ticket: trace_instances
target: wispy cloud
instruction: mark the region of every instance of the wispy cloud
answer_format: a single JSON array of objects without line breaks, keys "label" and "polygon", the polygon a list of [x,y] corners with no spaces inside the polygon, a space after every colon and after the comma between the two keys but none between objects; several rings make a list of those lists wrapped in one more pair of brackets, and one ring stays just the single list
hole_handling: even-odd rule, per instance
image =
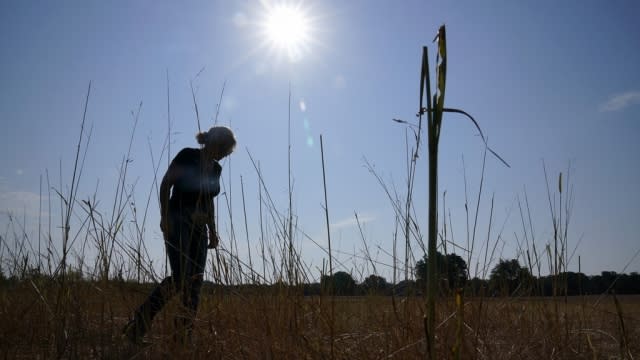
[{"label": "wispy cloud", "polygon": [[[38,217],[40,210],[40,195],[31,192],[17,191],[15,192],[4,192],[0,193],[0,216],[15,215],[25,215],[31,217]],[[43,195],[42,200],[46,201],[47,197]]]},{"label": "wispy cloud", "polygon": [[640,104],[640,91],[629,91],[622,93],[616,94],[611,96],[605,103],[601,104],[599,108],[601,112],[608,112],[619,111],[623,109],[633,105]]},{"label": "wispy cloud", "polygon": [[[353,226],[357,226],[357,221],[354,215],[353,217],[347,218],[331,224],[331,228],[332,230],[341,229]],[[358,215],[358,221],[359,219],[361,225],[375,220],[375,216],[363,215]]]}]

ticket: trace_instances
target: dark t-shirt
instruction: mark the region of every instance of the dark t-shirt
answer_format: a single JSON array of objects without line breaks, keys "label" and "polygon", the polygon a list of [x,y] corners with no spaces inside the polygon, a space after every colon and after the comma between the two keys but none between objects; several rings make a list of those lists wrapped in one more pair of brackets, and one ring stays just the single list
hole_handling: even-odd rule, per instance
[{"label": "dark t-shirt", "polygon": [[205,159],[200,149],[184,148],[175,156],[170,166],[175,168],[178,175],[173,187],[169,203],[169,209],[173,212],[192,212],[198,210],[207,210],[212,203],[214,197],[218,195],[220,191],[220,186],[219,181],[222,169],[218,161]]}]

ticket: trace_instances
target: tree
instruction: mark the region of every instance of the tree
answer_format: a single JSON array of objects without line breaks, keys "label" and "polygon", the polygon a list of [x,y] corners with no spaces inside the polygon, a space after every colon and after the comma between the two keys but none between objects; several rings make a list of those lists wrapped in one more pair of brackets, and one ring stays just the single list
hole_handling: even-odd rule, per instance
[{"label": "tree", "polygon": [[468,294],[473,295],[483,295],[485,294],[484,290],[488,288],[488,282],[486,279],[482,279],[477,277],[475,277],[467,281],[467,288],[469,292]]},{"label": "tree", "polygon": [[492,269],[490,276],[490,284],[493,290],[498,291],[504,295],[508,295],[513,294],[516,290],[521,289],[523,285],[531,279],[531,276],[528,270],[520,265],[517,259],[506,260],[500,259],[499,263]]},{"label": "tree", "polygon": [[[453,289],[464,286],[467,279],[467,264],[462,258],[454,253],[445,255],[437,251],[437,267],[439,276],[438,277],[439,281],[444,288]],[[427,282],[428,264],[429,260],[427,254],[423,258],[416,263],[416,276],[421,286],[426,286]]]},{"label": "tree", "polygon": [[321,281],[321,286],[323,290],[327,292],[332,289],[334,295],[354,295],[356,287],[356,283],[351,275],[343,271],[339,271],[332,275],[334,276],[326,275],[322,276]]},{"label": "tree", "polygon": [[388,284],[385,278],[377,275],[371,275],[362,282],[361,286],[365,293],[372,294],[382,294],[387,290]]},{"label": "tree", "polygon": [[[584,289],[588,282],[588,278],[585,274],[581,273],[569,272],[561,274],[560,279],[564,277],[566,278],[567,291],[567,295],[580,295],[584,294]],[[564,285],[560,287],[564,288]],[[564,290],[561,292],[564,293]]]}]

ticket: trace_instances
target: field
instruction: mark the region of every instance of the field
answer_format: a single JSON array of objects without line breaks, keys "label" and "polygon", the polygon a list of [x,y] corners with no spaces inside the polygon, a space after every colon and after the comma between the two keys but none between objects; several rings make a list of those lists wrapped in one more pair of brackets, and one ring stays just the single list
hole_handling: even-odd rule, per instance
[{"label": "field", "polygon": [[[121,337],[121,330],[135,306],[146,296],[150,287],[122,282],[94,283],[83,281],[61,283],[48,280],[30,280],[3,284],[0,300],[0,357],[5,358],[103,358],[110,359],[135,358],[292,359],[407,359],[424,358],[426,349],[424,325],[425,299],[421,297],[375,296],[348,297],[302,296],[293,288],[244,294],[230,289],[205,289],[192,343],[185,346],[174,341],[174,315],[179,313],[178,301],[171,302],[156,319],[145,346],[134,346]],[[439,358],[512,359],[587,359],[635,358],[640,352],[640,296],[618,296],[618,307],[612,296],[562,298],[483,298],[463,299],[463,311],[459,313],[453,297],[439,299],[437,309],[436,351]]]},{"label": "field", "polygon": [[[640,295],[615,295],[615,291],[638,294],[638,276],[605,272],[599,277],[588,277],[581,273],[581,258],[577,256],[578,273],[569,272],[576,246],[568,231],[574,199],[570,168],[558,174],[556,189],[543,161],[551,226],[536,244],[527,193],[516,198],[522,231],[514,234],[518,249],[515,259],[502,259],[503,229],[494,234],[494,196],[487,214],[480,211],[487,155],[510,167],[489,145],[477,121],[463,110],[444,107],[446,60],[445,26],[438,29],[434,96],[431,92],[428,48],[423,48],[418,124],[393,118],[415,133],[415,145],[405,144],[407,166],[406,187],[401,192],[365,160],[367,168],[389,200],[395,219],[392,251],[385,251],[394,281],[404,269],[404,282],[392,289],[378,273],[357,213],[355,218],[364,249],[361,255],[332,249],[322,135],[320,145],[327,243],[319,244],[298,227],[291,164],[291,88],[289,84],[287,208],[284,212],[272,199],[258,166],[247,150],[258,179],[260,250],[253,264],[242,175],[240,181],[248,259],[241,254],[231,208],[231,185],[202,214],[199,199],[182,222],[202,223],[205,218],[213,241],[220,212],[229,218],[229,242],[219,246],[204,279],[214,279],[204,287],[192,337],[185,341],[176,320],[185,314],[176,297],[155,320],[143,344],[132,344],[121,332],[135,309],[150,292],[159,267],[147,252],[146,243],[154,236],[149,216],[156,195],[166,207],[175,173],[193,175],[199,183],[208,165],[190,172],[170,167],[162,178],[163,154],[170,153],[171,129],[158,157],[152,156],[154,179],[148,191],[139,192],[127,176],[132,157],[131,150],[140,109],[135,113],[129,148],[120,165],[115,192],[106,211],[97,194],[87,197],[78,189],[90,138],[84,131],[91,88],[89,84],[69,186],[62,186],[62,164],[59,188],[51,186],[47,172],[47,196],[38,195],[37,238],[28,236],[26,214],[22,220],[8,212],[9,223],[0,241],[0,354],[5,359],[172,359],[177,358],[216,359],[634,359],[640,351]],[[454,243],[451,215],[442,192],[442,228],[438,219],[438,143],[443,113],[464,115],[472,122],[485,145],[477,195],[468,193],[466,172],[463,168],[466,246]],[[428,144],[428,216],[417,216],[413,194],[423,131]],[[313,269],[303,260],[298,241],[302,235],[323,250],[322,269]],[[218,143],[205,144],[202,132],[198,135],[202,153],[217,161],[232,153],[236,138],[220,151]],[[479,218],[488,219],[486,241],[476,234]],[[52,199],[60,200],[60,224],[52,222]],[[355,263],[355,270],[339,264],[337,254],[348,255]],[[586,294],[602,295],[533,297],[529,294]],[[195,91],[191,90],[199,130],[200,120]],[[48,220],[43,217],[42,198],[47,198]],[[420,229],[419,218],[428,221],[427,233]],[[136,200],[135,194],[146,194],[146,201]],[[357,286],[352,273],[365,280]],[[61,231],[60,238],[52,233],[54,226]],[[166,237],[168,223],[161,220]],[[370,293],[365,296],[337,296]],[[446,249],[462,253],[466,259]]]},{"label": "field", "polygon": [[[0,108],[5,148],[0,167],[0,359],[640,359],[640,224],[635,217],[640,211],[640,122],[640,49],[638,45],[640,1],[535,4],[467,2],[320,1],[262,0],[258,1],[142,2],[74,1],[2,2],[3,28]],[[144,338],[122,332],[157,283],[171,274],[175,283],[204,285],[191,337],[180,324],[190,314],[178,295],[162,309]]]}]

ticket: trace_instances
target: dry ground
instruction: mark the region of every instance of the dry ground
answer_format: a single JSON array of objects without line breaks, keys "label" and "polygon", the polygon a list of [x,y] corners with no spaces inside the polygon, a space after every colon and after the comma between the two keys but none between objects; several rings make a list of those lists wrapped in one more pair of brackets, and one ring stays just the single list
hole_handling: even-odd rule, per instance
[{"label": "dry ground", "polygon": [[[178,346],[174,340],[173,318],[180,310],[175,300],[157,317],[149,337],[151,344],[145,347],[130,346],[119,334],[134,308],[147,295],[148,287],[126,284],[73,283],[62,287],[58,284],[27,281],[2,287],[0,294],[0,357],[5,358],[102,358],[107,359],[138,358],[287,359],[362,359],[423,359],[426,347],[423,321],[424,299],[417,297],[337,297],[332,305],[331,297],[305,297],[282,291],[257,295],[218,290],[204,294],[192,345]],[[440,300],[436,346],[440,358],[454,358],[454,348],[459,349],[461,359],[589,359],[634,358],[640,355],[640,296],[618,296],[622,314],[617,309],[611,296],[555,299],[547,298],[512,298],[464,299],[464,315],[457,314],[453,297]]]}]

